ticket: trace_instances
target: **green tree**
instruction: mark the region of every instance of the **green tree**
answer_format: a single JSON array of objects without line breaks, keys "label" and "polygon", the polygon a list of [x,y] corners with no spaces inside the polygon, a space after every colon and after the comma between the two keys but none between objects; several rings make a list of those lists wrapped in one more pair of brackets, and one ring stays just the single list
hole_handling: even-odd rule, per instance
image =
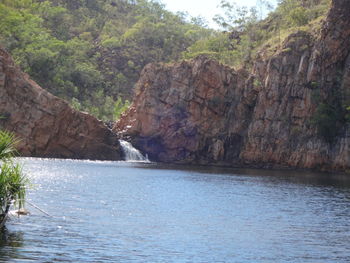
[{"label": "green tree", "polygon": [[117,101],[115,102],[114,107],[114,115],[113,113],[114,120],[118,120],[123,113],[129,108],[130,104],[131,103],[127,100],[124,101],[124,103],[120,97],[119,97]]},{"label": "green tree", "polygon": [[347,110],[342,108],[340,104],[333,100],[333,103],[328,103],[324,102],[319,104],[310,122],[317,128],[318,135],[326,141],[331,143],[341,130],[340,128],[347,122]]}]

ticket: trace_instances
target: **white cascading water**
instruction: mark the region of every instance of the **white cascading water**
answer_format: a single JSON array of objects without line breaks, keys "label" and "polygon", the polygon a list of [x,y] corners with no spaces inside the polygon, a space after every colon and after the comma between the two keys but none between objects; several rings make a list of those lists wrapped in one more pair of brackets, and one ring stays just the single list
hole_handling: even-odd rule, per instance
[{"label": "white cascading water", "polygon": [[136,161],[149,162],[148,158],[142,155],[140,151],[133,147],[132,144],[128,142],[123,140],[119,140],[121,146],[125,156],[125,161]]}]

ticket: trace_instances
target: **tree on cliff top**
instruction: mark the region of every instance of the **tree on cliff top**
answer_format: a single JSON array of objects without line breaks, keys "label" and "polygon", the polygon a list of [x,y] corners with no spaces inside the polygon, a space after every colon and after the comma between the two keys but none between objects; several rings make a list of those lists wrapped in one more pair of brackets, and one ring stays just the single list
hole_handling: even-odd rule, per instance
[{"label": "tree on cliff top", "polygon": [[104,120],[113,118],[114,109],[119,97],[124,101],[131,98],[133,86],[136,82],[143,67],[150,62],[169,62],[179,59],[186,48],[204,36],[210,35],[212,31],[202,27],[201,19],[191,19],[184,14],[174,14],[166,10],[159,1],[133,0],[34,0],[0,0],[0,44],[5,46],[20,66],[26,72],[40,85],[55,95],[67,100],[82,110],[87,111]]},{"label": "tree on cliff top", "polygon": [[131,99],[134,86],[143,67],[150,62],[170,62],[185,58],[193,58],[201,53],[232,66],[251,65],[255,53],[263,46],[268,46],[271,50],[282,42],[284,37],[294,30],[304,29],[313,21],[324,15],[329,0],[281,0],[276,10],[263,19],[265,10],[269,7],[268,0],[258,0],[258,5],[253,8],[244,7],[227,0],[221,0],[222,15],[215,18],[225,32],[207,29],[201,18],[191,18],[182,13],[174,14],[166,10],[160,1],[132,0],[0,0],[0,44],[5,46],[21,67],[26,72],[40,85],[56,95],[70,102],[74,107],[91,113],[100,119],[109,120],[115,118],[114,109],[117,105],[119,97],[124,101]]},{"label": "tree on cliff top", "polygon": [[[239,5],[234,1],[222,0],[220,6],[222,10],[222,14],[214,16],[214,20],[224,31],[197,41],[186,50],[183,54],[183,58],[192,58],[200,54],[205,54],[225,64],[238,67],[249,66],[253,63],[255,54],[264,47],[266,50],[273,50],[281,44],[285,38],[293,32],[300,30],[312,31],[316,26],[321,24],[320,20],[325,15],[329,8],[330,0],[313,0],[309,1],[301,0],[280,0],[278,5],[273,12],[268,0],[258,0],[256,6],[251,8]],[[272,11],[264,18],[265,12]]]}]

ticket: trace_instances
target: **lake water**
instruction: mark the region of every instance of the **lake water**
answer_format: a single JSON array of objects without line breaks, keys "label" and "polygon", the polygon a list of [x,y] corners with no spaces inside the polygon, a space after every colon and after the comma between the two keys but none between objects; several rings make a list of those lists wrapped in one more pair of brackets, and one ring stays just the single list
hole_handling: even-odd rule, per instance
[{"label": "lake water", "polygon": [[28,205],[31,215],[12,219],[3,233],[0,245],[0,262],[240,262],[319,262],[350,262],[350,180],[347,176],[298,172],[267,171],[170,166],[148,163],[106,162],[31,159],[20,159],[32,183],[28,196],[28,200],[48,213],[51,217]]}]

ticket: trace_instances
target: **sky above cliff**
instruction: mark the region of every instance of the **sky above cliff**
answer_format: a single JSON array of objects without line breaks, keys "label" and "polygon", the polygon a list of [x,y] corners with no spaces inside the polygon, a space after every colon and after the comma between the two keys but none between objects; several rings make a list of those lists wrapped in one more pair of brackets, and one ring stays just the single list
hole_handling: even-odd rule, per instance
[{"label": "sky above cliff", "polygon": [[[167,9],[173,12],[182,11],[188,12],[192,16],[201,16],[205,18],[208,23],[209,27],[214,28],[219,28],[212,19],[215,15],[220,13],[220,9],[218,7],[220,0],[161,0],[161,2],[165,4]],[[242,6],[254,6],[257,0],[235,0],[236,3]],[[276,0],[269,0],[272,4],[276,5]],[[233,2],[232,0],[229,2]]]}]

